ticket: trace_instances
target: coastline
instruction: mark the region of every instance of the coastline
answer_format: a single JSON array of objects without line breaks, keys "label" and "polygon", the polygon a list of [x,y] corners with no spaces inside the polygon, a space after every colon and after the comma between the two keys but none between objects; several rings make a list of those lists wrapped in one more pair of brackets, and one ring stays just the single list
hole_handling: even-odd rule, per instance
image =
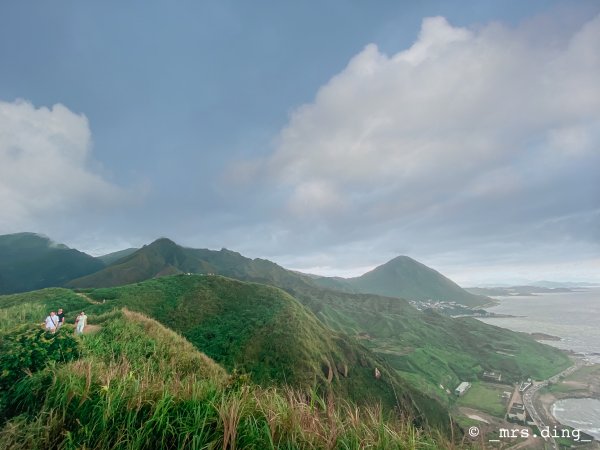
[{"label": "coastline", "polygon": [[554,407],[555,403],[561,400],[590,398],[600,400],[600,364],[595,364],[591,365],[584,365],[563,379],[542,389],[535,395],[534,402],[536,409],[545,419],[550,426],[569,426],[561,424],[554,414]]}]

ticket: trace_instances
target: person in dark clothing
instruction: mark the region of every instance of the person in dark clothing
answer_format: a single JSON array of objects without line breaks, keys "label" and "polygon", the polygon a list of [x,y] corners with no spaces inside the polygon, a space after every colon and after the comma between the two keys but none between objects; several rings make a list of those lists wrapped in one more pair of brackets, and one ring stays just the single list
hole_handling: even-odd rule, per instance
[{"label": "person in dark clothing", "polygon": [[57,328],[60,328],[64,323],[65,319],[65,315],[62,308],[61,307],[58,311],[57,318],[58,316],[58,323]]}]

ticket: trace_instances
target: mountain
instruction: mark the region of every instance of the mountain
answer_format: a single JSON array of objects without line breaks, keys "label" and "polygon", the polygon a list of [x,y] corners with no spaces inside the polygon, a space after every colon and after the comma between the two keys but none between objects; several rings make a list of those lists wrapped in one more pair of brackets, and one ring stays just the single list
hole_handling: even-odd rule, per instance
[{"label": "mountain", "polygon": [[413,300],[428,300],[453,301],[469,306],[479,306],[493,301],[487,297],[470,293],[436,271],[406,256],[398,257],[357,278],[321,277],[288,270],[270,261],[258,258],[251,259],[231,250],[223,249],[216,251],[205,249],[195,249],[183,247],[166,238],[160,238],[152,243],[117,260],[101,271],[71,281],[68,285],[77,288],[117,286],[140,281],[160,276],[182,273],[218,274],[242,280],[271,284],[285,289],[319,287],[349,293],[367,293]]},{"label": "mountain", "polygon": [[309,277],[289,271],[268,260],[247,258],[236,252],[225,249],[218,251],[203,249],[195,249],[183,247],[166,238],[160,238],[152,243],[117,261],[100,271],[68,282],[69,287],[85,288],[92,287],[108,287],[143,281],[152,278],[181,273],[210,274],[217,274],[246,281],[260,282],[275,285],[279,287],[288,287],[302,284],[311,283]]},{"label": "mountain", "polygon": [[[239,373],[229,373],[182,336],[149,317],[124,308],[113,310],[114,304],[90,305],[86,298],[64,289],[48,289],[28,295],[0,296],[0,311],[8,320],[0,321],[0,352],[5,358],[0,359],[0,432],[2,449],[65,448],[120,448],[143,449],[170,448],[249,448],[256,449],[279,448],[463,448],[435,430],[417,427],[408,417],[382,411],[375,405],[358,405],[330,396],[320,396],[314,391],[302,393],[292,387],[261,387]],[[83,340],[72,336],[72,324],[54,334],[46,333],[35,323],[37,311],[57,302],[70,304],[70,309],[87,304],[93,311],[86,309],[91,325]],[[386,384],[385,373],[381,380],[369,379],[371,385]],[[147,282],[153,284],[166,284],[173,280],[163,279]],[[19,309],[21,317],[15,318],[14,307]],[[352,369],[348,374],[348,381],[355,375]],[[185,283],[193,280],[176,280]]]},{"label": "mountain", "polygon": [[104,262],[105,265],[109,265],[125,257],[130,255],[139,249],[135,248],[128,248],[122,250],[110,253],[97,257],[99,259]]},{"label": "mountain", "polygon": [[[389,363],[407,379],[420,389],[438,397],[443,401],[448,401],[446,394],[438,389],[439,384],[451,387],[463,380],[475,380],[486,370],[501,370],[505,379],[516,380],[525,376],[540,376],[553,373],[554,368],[569,362],[560,351],[540,344],[528,337],[473,320],[446,318],[430,312],[420,312],[400,298],[390,296],[390,290],[383,291],[389,296],[356,293],[358,286],[351,285],[352,281],[337,278],[325,280],[330,283],[327,288],[317,285],[321,279],[286,270],[269,261],[245,258],[238,253],[223,249],[219,251],[187,249],[165,238],[158,240],[99,272],[73,281],[69,285],[76,288],[107,287],[139,282],[168,274],[190,273],[220,274],[233,278],[260,282],[282,288],[310,310],[327,327],[357,338]],[[444,295],[443,299],[484,302],[487,298],[466,293],[459,287],[435,271],[409,258],[398,258],[364,276],[368,281],[389,279],[388,288],[407,289],[398,280],[407,280],[412,289],[408,294],[414,296],[417,291],[423,297],[423,290],[428,289],[427,298],[447,287],[452,296]]]},{"label": "mountain", "polygon": [[55,242],[44,236],[33,233],[20,233],[0,236],[0,293],[9,293],[29,291],[51,286],[60,286],[69,280],[95,272],[105,267],[102,261],[84,253]]},{"label": "mountain", "polygon": [[426,300],[430,299],[440,301],[455,302],[470,306],[478,306],[492,302],[487,297],[470,293],[463,289],[455,283],[438,272],[407,256],[399,256],[361,276],[347,279],[331,278],[318,279],[314,281],[325,287],[340,289],[340,285],[350,292],[368,293],[391,297],[396,297],[411,300]]},{"label": "mountain", "polygon": [[[417,419],[426,420],[442,427],[447,426],[445,409],[437,400],[424,395],[404,381],[396,372],[370,350],[345,334],[331,330],[290,295],[275,287],[209,275],[177,275],[162,277],[124,286],[89,290],[77,295],[67,290],[48,290],[12,296],[0,297],[0,307],[22,307],[21,303],[36,300],[51,308],[62,306],[67,312],[67,322],[71,322],[75,312],[83,308],[91,318],[116,310],[125,309],[142,313],[180,334],[200,350],[230,372],[237,370],[249,375],[251,381],[261,386],[290,386],[307,392],[311,390],[325,394],[332,392],[338,397],[359,404],[381,403],[389,411],[398,408]],[[375,367],[382,373],[381,379],[374,378]]]}]

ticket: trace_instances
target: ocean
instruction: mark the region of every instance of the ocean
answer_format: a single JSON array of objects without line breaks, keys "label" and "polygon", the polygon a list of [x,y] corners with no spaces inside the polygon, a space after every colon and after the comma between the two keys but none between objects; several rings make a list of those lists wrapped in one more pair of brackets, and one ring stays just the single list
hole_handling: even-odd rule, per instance
[{"label": "ocean", "polygon": [[[486,318],[481,320],[490,324],[522,332],[539,332],[563,338],[561,341],[544,341],[545,343],[567,350],[572,350],[583,355],[593,362],[600,363],[600,287],[566,293],[538,294],[531,296],[498,297],[499,305],[489,308],[488,311],[500,314],[508,314],[520,317],[502,318]],[[580,429],[600,440],[600,401],[592,399],[565,399],[554,404],[553,411],[560,422]]]},{"label": "ocean", "polygon": [[593,362],[600,363],[600,288],[595,288],[566,293],[538,294],[531,296],[497,297],[500,305],[486,309],[493,313],[514,315],[520,317],[502,318],[486,318],[481,320],[487,323],[517,331],[526,332],[540,332],[562,338],[562,341],[544,341],[549,344],[567,350],[571,350],[585,355]]}]

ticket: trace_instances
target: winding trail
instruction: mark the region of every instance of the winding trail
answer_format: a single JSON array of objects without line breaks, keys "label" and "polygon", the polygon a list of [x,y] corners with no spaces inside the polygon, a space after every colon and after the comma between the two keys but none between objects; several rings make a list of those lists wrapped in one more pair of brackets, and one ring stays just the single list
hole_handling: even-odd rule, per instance
[{"label": "winding trail", "polygon": [[88,302],[92,304],[102,304],[102,302],[96,301],[94,300],[84,293],[79,292],[75,292],[76,295],[84,299]]}]

